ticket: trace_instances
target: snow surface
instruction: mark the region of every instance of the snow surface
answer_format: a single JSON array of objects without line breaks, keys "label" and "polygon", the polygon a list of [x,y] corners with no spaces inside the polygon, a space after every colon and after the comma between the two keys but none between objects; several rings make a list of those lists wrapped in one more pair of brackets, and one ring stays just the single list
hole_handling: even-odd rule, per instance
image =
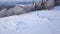
[{"label": "snow surface", "polygon": [[52,9],[53,10],[60,10],[60,6],[57,6]]},{"label": "snow surface", "polygon": [[60,34],[60,11],[54,10],[56,7],[52,10],[44,10],[31,12],[26,14],[26,13],[21,15],[17,15],[8,17],[0,18],[0,34]]}]

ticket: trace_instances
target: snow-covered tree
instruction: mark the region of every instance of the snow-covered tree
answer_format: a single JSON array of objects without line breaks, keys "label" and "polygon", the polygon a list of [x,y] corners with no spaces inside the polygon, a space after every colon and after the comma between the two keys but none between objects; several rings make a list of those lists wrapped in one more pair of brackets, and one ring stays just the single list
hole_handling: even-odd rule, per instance
[{"label": "snow-covered tree", "polygon": [[54,5],[54,0],[43,0],[39,1],[39,3],[37,5],[37,9],[49,9],[53,7]]}]

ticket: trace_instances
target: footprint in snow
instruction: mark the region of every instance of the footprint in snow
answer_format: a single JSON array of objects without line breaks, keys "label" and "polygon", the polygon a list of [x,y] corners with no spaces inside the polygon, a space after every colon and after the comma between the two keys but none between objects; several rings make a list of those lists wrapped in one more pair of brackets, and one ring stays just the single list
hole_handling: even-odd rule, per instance
[{"label": "footprint in snow", "polygon": [[9,21],[7,20],[6,18],[5,22]]},{"label": "footprint in snow", "polygon": [[20,30],[20,28],[24,29],[28,28],[24,26],[26,26],[26,23],[20,22],[16,25],[16,27],[17,25],[16,30]]},{"label": "footprint in snow", "polygon": [[5,29],[6,29],[6,27],[2,27]]},{"label": "footprint in snow", "polygon": [[15,25],[17,26],[23,23],[21,22],[19,22]]},{"label": "footprint in snow", "polygon": [[40,18],[46,18],[46,16],[43,16],[38,14],[36,15]]},{"label": "footprint in snow", "polygon": [[15,25],[17,26],[16,29],[17,31],[19,29],[21,24],[22,24],[22,22],[17,22],[19,23]]},{"label": "footprint in snow", "polygon": [[49,17],[47,18],[49,21],[53,21],[54,19]]}]

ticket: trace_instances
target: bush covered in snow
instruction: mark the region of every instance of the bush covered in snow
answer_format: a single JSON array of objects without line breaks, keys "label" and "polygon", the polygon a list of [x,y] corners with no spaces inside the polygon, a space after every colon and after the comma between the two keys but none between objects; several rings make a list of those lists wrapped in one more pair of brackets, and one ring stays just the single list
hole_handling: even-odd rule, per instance
[{"label": "bush covered in snow", "polygon": [[12,15],[16,15],[29,12],[35,9],[35,5],[31,4],[32,5],[22,6],[18,5],[12,6],[8,7],[10,6],[4,6],[0,8],[4,8],[2,9],[1,9],[0,13],[0,17],[11,16]]}]

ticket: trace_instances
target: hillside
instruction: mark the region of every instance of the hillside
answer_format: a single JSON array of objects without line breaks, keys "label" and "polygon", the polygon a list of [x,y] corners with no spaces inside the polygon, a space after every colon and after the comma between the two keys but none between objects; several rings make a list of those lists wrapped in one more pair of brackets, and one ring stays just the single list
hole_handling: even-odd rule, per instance
[{"label": "hillside", "polygon": [[19,15],[16,15],[8,17],[0,18],[0,34],[60,34],[60,8],[59,10],[60,6],[56,6],[58,7],[55,7],[51,10],[46,10],[36,11],[32,12]]}]

